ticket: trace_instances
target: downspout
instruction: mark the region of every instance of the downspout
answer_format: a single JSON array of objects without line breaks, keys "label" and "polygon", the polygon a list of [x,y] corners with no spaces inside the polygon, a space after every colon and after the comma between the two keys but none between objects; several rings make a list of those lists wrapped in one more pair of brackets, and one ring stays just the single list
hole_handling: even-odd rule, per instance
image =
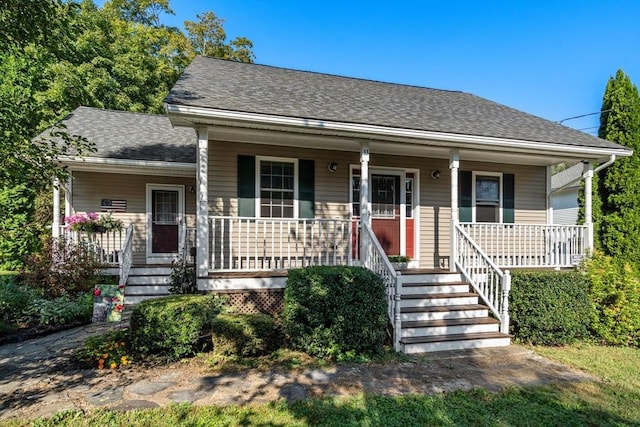
[{"label": "downspout", "polygon": [[584,208],[585,224],[587,227],[587,250],[592,253],[594,246],[594,230],[592,218],[592,181],[594,174],[611,165],[615,161],[616,157],[615,155],[611,155],[608,161],[600,165],[595,170],[590,162],[584,162],[584,171],[582,176],[585,182],[585,190],[584,194],[585,204]]},{"label": "downspout", "polygon": [[594,174],[606,168],[614,163],[616,159],[616,155],[611,155],[608,161],[600,165],[595,169],[593,170]]}]

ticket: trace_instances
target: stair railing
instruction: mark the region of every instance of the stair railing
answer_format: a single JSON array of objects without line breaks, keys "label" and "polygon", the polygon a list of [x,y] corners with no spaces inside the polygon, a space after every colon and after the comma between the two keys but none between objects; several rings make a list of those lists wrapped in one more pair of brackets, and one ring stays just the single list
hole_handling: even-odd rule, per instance
[{"label": "stair railing", "polygon": [[401,321],[400,310],[401,288],[400,273],[396,272],[370,226],[367,222],[361,222],[362,226],[361,237],[362,250],[361,251],[361,257],[362,265],[366,268],[381,276],[386,288],[388,307],[388,317],[393,326],[394,332],[394,347],[395,351],[401,351],[400,341]]},{"label": "stair railing", "polygon": [[119,284],[125,286],[127,281],[129,273],[133,262],[132,240],[133,232],[133,225],[131,224],[126,227],[125,238],[121,250],[121,254],[119,265]]},{"label": "stair railing", "polygon": [[479,246],[457,222],[454,226],[453,250],[455,267],[468,281],[491,311],[500,322],[500,332],[509,334],[509,323],[508,302],[511,283],[511,278],[509,270],[502,271],[482,250]]}]

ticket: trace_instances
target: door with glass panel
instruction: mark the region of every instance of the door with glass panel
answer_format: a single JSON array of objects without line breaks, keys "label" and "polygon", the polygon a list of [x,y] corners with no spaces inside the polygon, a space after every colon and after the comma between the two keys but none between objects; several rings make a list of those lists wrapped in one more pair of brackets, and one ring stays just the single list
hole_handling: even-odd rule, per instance
[{"label": "door with glass panel", "polygon": [[372,229],[382,247],[387,255],[397,255],[401,254],[401,231],[400,227],[401,221],[401,196],[400,175],[375,174],[374,172],[371,176],[371,221]]},{"label": "door with glass panel", "polygon": [[176,186],[152,186],[148,188],[147,200],[149,221],[147,252],[148,256],[153,260],[160,261],[172,260],[178,252],[180,233],[180,225],[183,214],[183,188]]}]

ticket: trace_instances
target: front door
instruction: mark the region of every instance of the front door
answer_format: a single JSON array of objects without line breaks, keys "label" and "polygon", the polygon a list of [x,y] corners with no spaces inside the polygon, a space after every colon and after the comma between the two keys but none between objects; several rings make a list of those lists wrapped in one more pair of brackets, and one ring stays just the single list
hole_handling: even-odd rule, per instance
[{"label": "front door", "polygon": [[400,175],[395,175],[379,174],[373,173],[371,176],[371,223],[373,231],[387,255],[397,255],[401,254],[401,196]]},{"label": "front door", "polygon": [[180,233],[180,226],[183,214],[184,198],[184,191],[182,186],[159,185],[149,185],[147,191],[147,205],[148,224],[147,253],[149,262],[167,262],[173,260],[178,253]]}]

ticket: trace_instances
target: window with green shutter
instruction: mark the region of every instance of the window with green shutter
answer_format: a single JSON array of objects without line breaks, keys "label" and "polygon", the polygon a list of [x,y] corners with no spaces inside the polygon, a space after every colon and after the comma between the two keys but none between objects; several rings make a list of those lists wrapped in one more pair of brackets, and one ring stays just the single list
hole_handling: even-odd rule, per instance
[{"label": "window with green shutter", "polygon": [[459,222],[482,222],[497,223],[501,221],[505,223],[513,223],[515,218],[515,188],[514,175],[505,173],[459,171]]}]

